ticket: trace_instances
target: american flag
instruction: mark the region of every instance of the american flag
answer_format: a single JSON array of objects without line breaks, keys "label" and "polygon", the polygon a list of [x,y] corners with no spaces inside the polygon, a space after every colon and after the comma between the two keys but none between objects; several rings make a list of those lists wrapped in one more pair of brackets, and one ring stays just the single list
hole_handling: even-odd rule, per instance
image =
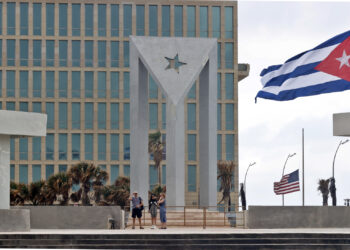
[{"label": "american flag", "polygon": [[289,193],[293,192],[300,191],[299,182],[299,170],[297,170],[289,174],[284,175],[281,180],[280,182],[274,182],[274,191],[276,195],[286,194]]}]

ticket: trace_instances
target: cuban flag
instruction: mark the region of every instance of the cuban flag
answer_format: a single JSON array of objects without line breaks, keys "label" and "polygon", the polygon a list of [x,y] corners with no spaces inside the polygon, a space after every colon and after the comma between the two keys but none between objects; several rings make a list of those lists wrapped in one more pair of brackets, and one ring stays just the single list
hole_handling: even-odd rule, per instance
[{"label": "cuban flag", "polygon": [[280,101],[292,100],[299,97],[316,95],[326,93],[343,91],[350,89],[350,30],[330,39],[314,48],[299,54],[287,60],[284,64],[271,66],[263,70],[260,75],[263,88],[258,93],[255,100],[259,97],[260,98],[270,99]]}]

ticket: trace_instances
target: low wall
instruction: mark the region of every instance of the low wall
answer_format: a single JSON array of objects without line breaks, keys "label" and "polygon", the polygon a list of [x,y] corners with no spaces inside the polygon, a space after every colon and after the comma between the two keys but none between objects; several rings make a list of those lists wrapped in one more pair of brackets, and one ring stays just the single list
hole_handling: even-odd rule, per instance
[{"label": "low wall", "polygon": [[326,206],[328,207],[318,206],[267,206],[249,206],[248,215],[248,222],[247,224],[248,228],[256,229],[261,228],[350,228],[350,207],[346,207],[342,206],[338,207]]},{"label": "low wall", "polygon": [[30,211],[27,209],[16,210],[8,209],[0,209],[0,232],[24,231],[29,231],[30,229]]},{"label": "low wall", "polygon": [[122,211],[119,206],[19,206],[17,207],[11,207],[11,210],[23,210],[21,209],[30,210],[30,228],[33,229],[108,229],[109,227],[108,219],[113,218],[115,222],[115,228],[119,229],[123,228],[124,220]]}]

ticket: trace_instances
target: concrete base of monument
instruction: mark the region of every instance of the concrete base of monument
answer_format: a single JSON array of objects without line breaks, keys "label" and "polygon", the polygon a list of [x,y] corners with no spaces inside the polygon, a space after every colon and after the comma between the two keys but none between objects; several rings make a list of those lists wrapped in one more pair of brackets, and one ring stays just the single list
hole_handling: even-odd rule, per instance
[{"label": "concrete base of monument", "polygon": [[350,207],[339,206],[335,207],[331,206],[249,206],[247,227],[251,229],[263,229],[286,228],[350,228]]},{"label": "concrete base of monument", "polygon": [[23,209],[19,210],[15,209],[0,209],[0,232],[10,232],[29,231],[30,229],[30,211],[27,209]]}]

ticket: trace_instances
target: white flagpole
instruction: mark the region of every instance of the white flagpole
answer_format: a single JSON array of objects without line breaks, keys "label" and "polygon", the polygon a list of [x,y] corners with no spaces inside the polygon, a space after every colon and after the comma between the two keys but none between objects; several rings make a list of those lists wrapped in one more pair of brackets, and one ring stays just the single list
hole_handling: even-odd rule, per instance
[{"label": "white flagpole", "polygon": [[302,206],[306,205],[305,204],[305,193],[304,176],[304,127],[302,130]]}]

